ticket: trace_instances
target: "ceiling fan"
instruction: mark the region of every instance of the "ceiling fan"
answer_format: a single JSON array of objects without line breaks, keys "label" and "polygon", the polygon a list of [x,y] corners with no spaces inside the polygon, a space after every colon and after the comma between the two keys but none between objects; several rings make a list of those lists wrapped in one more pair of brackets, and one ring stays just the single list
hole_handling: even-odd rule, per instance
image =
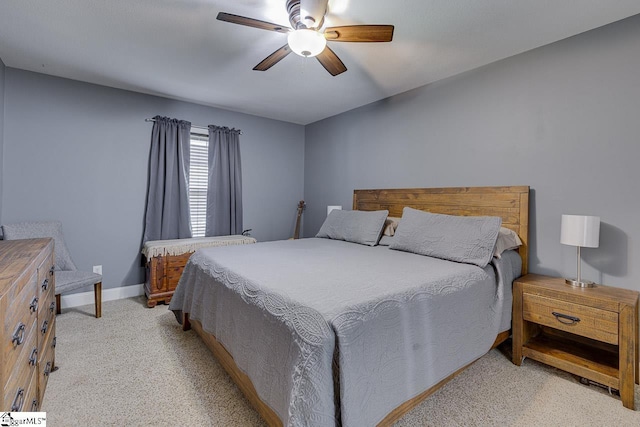
[{"label": "ceiling fan", "polygon": [[301,56],[308,57],[315,57],[331,75],[335,76],[345,72],[347,68],[334,52],[327,45],[327,41],[344,42],[392,42],[394,25],[356,25],[329,27],[321,30],[326,12],[327,1],[295,0],[286,0],[286,6],[289,16],[290,27],[280,25],[247,17],[221,12],[217,16],[218,20],[256,28],[288,34],[288,43],[281,47],[255,66],[252,70],[265,71],[286,57],[292,51]]}]

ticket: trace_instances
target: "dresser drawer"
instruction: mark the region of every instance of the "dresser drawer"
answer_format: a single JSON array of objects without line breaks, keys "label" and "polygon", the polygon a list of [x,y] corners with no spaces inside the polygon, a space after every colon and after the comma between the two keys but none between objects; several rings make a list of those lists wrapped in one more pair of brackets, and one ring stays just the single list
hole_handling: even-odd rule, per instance
[{"label": "dresser drawer", "polygon": [[40,331],[39,350],[39,363],[42,363],[46,357],[48,351],[53,353],[56,345],[55,328],[55,314],[53,317],[54,321],[48,324],[46,334],[42,334],[42,330]]},{"label": "dresser drawer", "polygon": [[[47,343],[49,345],[46,345],[41,348],[42,356],[39,363],[38,368],[38,376],[39,398],[39,402],[42,403],[45,391],[49,376],[54,367],[54,357],[55,353],[54,349],[52,345]],[[52,330],[50,336],[53,337],[54,335]]]},{"label": "dresser drawer", "polygon": [[526,293],[523,296],[523,319],[539,324],[593,339],[616,345],[618,344],[618,313],[582,305]]},{"label": "dresser drawer", "polygon": [[27,391],[22,411],[33,412],[38,412],[40,408],[40,403],[38,390],[37,383],[38,376],[35,374],[33,374],[31,380],[29,387]]},{"label": "dresser drawer", "polygon": [[23,287],[19,294],[9,296],[6,316],[4,322],[5,335],[10,342],[19,324],[29,325],[36,318],[39,305],[39,296],[35,285],[36,281],[36,275],[32,274],[27,285]]},{"label": "dresser drawer", "polygon": [[[11,367],[19,365],[27,364],[29,356],[33,348],[38,347],[37,326],[37,319],[34,318],[30,323],[24,323],[21,321],[13,321],[10,333],[5,334],[4,344],[2,342],[3,360],[6,361],[2,367],[5,372],[4,378],[9,378],[14,372]],[[14,335],[17,339],[13,339]]]},{"label": "dresser drawer", "polygon": [[45,351],[44,347],[51,343],[52,338],[50,338],[55,328],[55,315],[51,316],[48,316],[43,319],[38,318],[38,329],[37,333],[38,339],[38,344],[39,350],[41,354]]},{"label": "dresser drawer", "polygon": [[[42,324],[38,333],[39,341],[39,359],[38,363],[39,375],[38,373],[40,391],[39,398],[39,402],[42,402],[49,374],[55,366],[55,348],[56,344],[55,329],[55,309],[53,313],[46,309],[46,314],[44,319],[48,321],[46,332],[43,333]],[[43,324],[44,320],[39,322]]]},{"label": "dresser drawer", "polygon": [[0,367],[3,371],[3,378],[16,382],[16,378],[23,374],[23,370],[35,371],[35,367],[39,357],[38,354],[39,353],[38,338],[36,332],[36,325],[35,321],[25,329],[24,341],[20,346],[4,348],[10,352],[6,354],[7,363]]},{"label": "dresser drawer", "polygon": [[53,270],[54,266],[53,261],[53,252],[37,267],[37,281],[38,291],[41,297],[45,293],[49,292],[54,286],[54,277]]},{"label": "dresser drawer", "polygon": [[[55,297],[53,288],[49,288],[48,290],[41,294],[39,305],[38,317],[39,321],[39,327],[42,328],[44,319],[45,321],[46,319],[49,325],[55,320],[56,306]],[[40,333],[41,338],[44,334]]]},{"label": "dresser drawer", "polygon": [[40,406],[40,402],[38,394],[37,380],[38,378],[34,367],[32,374],[26,378],[22,378],[25,382],[17,383],[13,384],[13,383],[7,385],[7,392],[5,398],[8,406],[7,411],[35,412],[39,411]]},{"label": "dresser drawer", "polygon": [[20,358],[13,366],[14,370],[9,380],[6,384],[3,391],[4,395],[4,401],[7,407],[1,409],[8,411],[16,411],[25,410],[24,407],[32,378],[37,377],[37,368],[35,364],[29,364],[28,360],[31,352],[22,352],[26,355]]}]

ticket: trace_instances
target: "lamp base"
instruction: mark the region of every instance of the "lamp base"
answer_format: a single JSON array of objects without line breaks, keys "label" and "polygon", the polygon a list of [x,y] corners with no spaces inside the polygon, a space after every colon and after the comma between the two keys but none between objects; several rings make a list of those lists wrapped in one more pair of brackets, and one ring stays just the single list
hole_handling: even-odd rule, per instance
[{"label": "lamp base", "polygon": [[594,282],[590,281],[581,280],[579,281],[575,279],[565,279],[566,284],[574,287],[587,288],[595,287],[596,285]]}]

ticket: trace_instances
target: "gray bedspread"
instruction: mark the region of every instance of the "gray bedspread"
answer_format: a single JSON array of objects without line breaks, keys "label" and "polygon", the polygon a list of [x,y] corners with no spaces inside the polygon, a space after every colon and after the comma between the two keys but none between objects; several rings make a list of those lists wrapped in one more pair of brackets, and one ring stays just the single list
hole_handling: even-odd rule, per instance
[{"label": "gray bedspread", "polygon": [[335,240],[313,238],[228,247],[200,249],[188,261],[170,305],[172,311],[189,313],[191,319],[196,319],[226,347],[240,369],[250,377],[260,398],[276,412],[286,426],[374,426],[397,406],[432,386],[488,351],[499,332],[509,329],[511,317],[511,283],[520,273],[521,260],[516,253],[507,252],[485,268],[392,250],[387,247],[371,247]]}]

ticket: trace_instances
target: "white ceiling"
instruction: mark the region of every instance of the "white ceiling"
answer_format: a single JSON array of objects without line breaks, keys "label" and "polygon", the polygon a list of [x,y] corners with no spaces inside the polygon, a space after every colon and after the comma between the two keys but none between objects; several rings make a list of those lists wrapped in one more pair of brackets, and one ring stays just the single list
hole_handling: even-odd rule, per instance
[{"label": "white ceiling", "polygon": [[328,43],[349,70],[334,78],[313,58],[307,59],[291,54],[266,72],[251,70],[261,60],[286,43],[287,35],[218,21],[214,18],[221,11],[289,26],[284,0],[1,0],[0,5],[0,57],[7,66],[103,85],[193,102],[300,124],[306,124],[598,27],[640,13],[639,0],[331,0],[325,26],[363,24],[391,24],[396,27],[392,43]]}]

